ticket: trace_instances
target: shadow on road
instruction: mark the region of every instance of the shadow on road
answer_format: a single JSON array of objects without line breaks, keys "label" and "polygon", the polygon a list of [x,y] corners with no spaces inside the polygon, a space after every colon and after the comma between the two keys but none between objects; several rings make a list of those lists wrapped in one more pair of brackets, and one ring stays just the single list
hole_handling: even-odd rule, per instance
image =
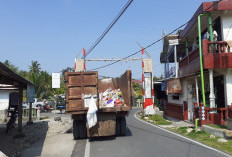
[{"label": "shadow on road", "polygon": [[[108,136],[104,137],[95,137],[89,138],[90,140],[90,142],[98,141],[99,142],[100,141],[101,142],[115,140],[116,139],[116,136]],[[127,132],[126,136],[117,136],[117,137],[121,137],[132,136],[132,132],[131,132],[130,128],[127,127]]]},{"label": "shadow on road", "polygon": [[[30,125],[25,125],[24,124],[22,133],[18,133],[17,128],[17,127],[10,130],[8,134],[6,132],[5,128],[1,128],[0,131],[0,150],[5,154],[8,156],[20,156],[21,152],[26,149],[28,148],[35,143],[37,144],[38,142],[36,141],[40,141],[40,143],[35,151],[34,149],[33,152],[34,153],[29,156],[35,155],[36,156],[41,156],[43,146],[44,142],[48,129],[48,122],[46,121],[39,123],[34,123]],[[28,150],[28,151],[32,151],[32,150]],[[22,156],[26,156],[27,157],[28,156],[24,155]]]}]

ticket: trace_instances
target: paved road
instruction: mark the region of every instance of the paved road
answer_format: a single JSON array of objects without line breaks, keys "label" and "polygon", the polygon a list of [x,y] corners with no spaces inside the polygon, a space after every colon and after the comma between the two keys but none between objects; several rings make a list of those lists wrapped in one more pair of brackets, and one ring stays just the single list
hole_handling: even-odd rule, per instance
[{"label": "paved road", "polygon": [[115,138],[111,137],[93,140],[94,141],[87,142],[90,147],[90,151],[86,150],[85,153],[86,141],[77,141],[74,150],[72,154],[73,157],[83,157],[84,153],[90,154],[90,157],[196,157],[222,157],[223,155],[217,152],[210,150],[192,142],[182,138],[159,129],[138,120],[134,117],[134,113],[138,110],[137,109],[133,109],[127,118],[128,129],[127,136],[123,137],[117,137]]},{"label": "paved road", "polygon": [[[135,118],[134,113],[139,109],[133,109],[130,114],[127,118],[128,129],[127,136],[121,137],[116,137],[98,138],[91,141],[87,140],[80,140],[76,142],[72,140],[72,135],[68,134],[66,138],[62,137],[58,138],[56,143],[54,137],[53,140],[46,139],[43,145],[44,146],[43,151],[41,154],[43,156],[53,156],[58,157],[60,153],[62,156],[83,157],[196,157],[223,157],[224,155],[214,150],[209,149],[186,139],[170,133],[143,122]],[[61,147],[61,143],[64,141],[65,146],[70,148],[67,150]],[[46,148],[48,145],[49,142],[49,149]]]}]

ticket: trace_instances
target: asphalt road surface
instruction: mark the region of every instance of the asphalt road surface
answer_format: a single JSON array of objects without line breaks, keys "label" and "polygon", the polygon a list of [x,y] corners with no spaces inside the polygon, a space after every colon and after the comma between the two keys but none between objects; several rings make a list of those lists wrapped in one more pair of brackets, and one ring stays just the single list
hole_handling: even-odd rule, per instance
[{"label": "asphalt road surface", "polygon": [[196,142],[189,140],[174,133],[169,132],[135,118],[135,114],[139,109],[133,109],[130,113],[126,120],[127,120],[128,129],[127,130],[127,136],[119,137],[112,137],[96,138],[90,141],[89,139],[74,141],[72,135],[73,134],[61,134],[56,136],[50,137],[45,139],[45,141],[41,141],[36,143],[22,154],[22,156],[36,156],[57,157],[61,156],[63,157],[67,156],[78,157],[219,157],[230,156],[226,154]]},{"label": "asphalt road surface", "polygon": [[87,140],[77,141],[74,147],[72,154],[73,157],[220,157],[226,156],[226,155],[193,142],[186,139],[170,133],[165,131],[143,122],[135,118],[134,115],[138,109],[133,109],[130,113],[126,120],[128,127],[127,136],[121,137],[114,137],[100,138],[92,140],[91,141]]}]

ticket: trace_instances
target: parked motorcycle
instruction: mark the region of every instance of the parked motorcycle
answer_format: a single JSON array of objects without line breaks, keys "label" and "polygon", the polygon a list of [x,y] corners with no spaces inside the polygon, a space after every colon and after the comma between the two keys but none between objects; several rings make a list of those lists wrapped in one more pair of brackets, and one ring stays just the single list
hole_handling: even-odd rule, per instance
[{"label": "parked motorcycle", "polygon": [[10,114],[11,112],[10,119],[7,124],[7,133],[8,133],[10,129],[16,126],[16,124],[15,123],[18,116],[18,112],[15,110],[10,111],[12,110],[8,111]]}]

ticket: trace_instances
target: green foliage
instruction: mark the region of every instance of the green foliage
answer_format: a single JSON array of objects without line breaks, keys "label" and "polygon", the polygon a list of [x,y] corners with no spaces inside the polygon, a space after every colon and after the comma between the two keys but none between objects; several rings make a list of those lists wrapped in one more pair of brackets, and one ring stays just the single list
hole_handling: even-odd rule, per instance
[{"label": "green foliage", "polygon": [[171,129],[171,130],[188,137],[192,139],[196,140],[210,146],[215,148],[218,149],[219,149],[228,153],[232,154],[232,140],[228,140],[228,142],[223,143],[216,141],[221,137],[216,136],[216,138],[210,138],[210,134],[209,134],[204,131],[199,131],[193,130],[189,133],[187,133],[187,128],[189,127],[179,127],[181,128],[176,129],[178,128]]},{"label": "green foliage", "polygon": [[38,61],[34,61],[30,62],[32,63],[30,67],[29,65],[30,73],[35,74],[39,74],[41,69],[40,67],[40,63],[39,65]]},{"label": "green foliage", "polygon": [[212,127],[220,129],[226,129],[226,126],[224,125],[211,124],[208,125],[211,127]]},{"label": "green foliage", "polygon": [[11,63],[9,60],[6,60],[4,63],[5,65],[13,71],[17,73],[18,73],[18,67],[17,67],[12,64]]},{"label": "green foliage", "polygon": [[132,85],[133,89],[136,93],[137,97],[137,99],[142,99],[143,96],[142,91],[142,85],[138,83],[133,82]]},{"label": "green foliage", "polygon": [[[9,62],[11,61],[7,60],[3,63],[9,68],[23,77],[27,79],[35,85],[35,97],[37,98],[48,99],[56,94],[64,94],[65,92],[64,76],[61,76],[61,88],[57,89],[52,89],[52,75],[45,71],[41,71],[41,69],[40,65],[38,61],[32,61],[30,66],[29,67],[30,70],[29,71],[19,70],[20,69]],[[69,68],[69,67],[63,70],[62,71],[62,72],[68,69],[68,71],[70,71],[73,69]]]},{"label": "green foliage", "polygon": [[162,117],[158,115],[153,115],[151,116],[147,117],[151,120],[155,121],[155,124],[160,125],[170,125],[173,123],[166,120]]}]

